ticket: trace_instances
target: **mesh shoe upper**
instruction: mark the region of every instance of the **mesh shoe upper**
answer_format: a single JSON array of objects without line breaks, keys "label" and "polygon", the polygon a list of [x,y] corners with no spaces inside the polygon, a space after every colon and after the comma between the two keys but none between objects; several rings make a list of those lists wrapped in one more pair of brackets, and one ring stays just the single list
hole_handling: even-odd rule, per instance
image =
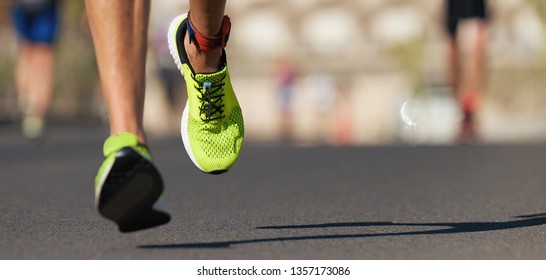
[{"label": "mesh shoe upper", "polygon": [[220,173],[229,170],[238,158],[243,141],[244,133],[244,124],[242,112],[232,87],[224,52],[221,69],[217,72],[208,74],[195,74],[189,62],[183,46],[187,18],[179,15],[171,24],[169,35],[169,45],[175,62],[181,71],[185,79],[188,93],[188,102],[183,114],[181,128],[182,136],[186,150],[197,167],[208,173]]}]

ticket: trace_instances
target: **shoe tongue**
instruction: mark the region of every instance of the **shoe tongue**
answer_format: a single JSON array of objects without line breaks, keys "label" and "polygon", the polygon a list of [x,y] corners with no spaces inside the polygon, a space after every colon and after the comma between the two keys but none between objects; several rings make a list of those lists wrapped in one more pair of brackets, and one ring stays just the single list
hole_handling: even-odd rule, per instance
[{"label": "shoe tongue", "polygon": [[103,153],[105,157],[118,150],[125,147],[131,146],[135,146],[139,145],[138,139],[136,135],[132,133],[118,133],[120,134],[115,134],[108,137],[104,144],[103,149]]},{"label": "shoe tongue", "polygon": [[207,81],[212,83],[216,83],[221,82],[224,78],[227,72],[227,67],[225,66],[219,71],[214,73],[200,74],[196,74],[195,76],[195,80],[200,83],[203,83]]}]

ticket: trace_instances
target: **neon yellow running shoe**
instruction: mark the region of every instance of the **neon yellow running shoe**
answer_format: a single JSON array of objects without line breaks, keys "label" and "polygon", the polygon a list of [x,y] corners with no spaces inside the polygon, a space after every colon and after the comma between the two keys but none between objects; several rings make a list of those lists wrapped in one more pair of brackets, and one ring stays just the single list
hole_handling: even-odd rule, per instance
[{"label": "neon yellow running shoe", "polygon": [[177,66],[185,79],[188,95],[188,99],[181,119],[181,133],[185,148],[191,159],[198,168],[207,173],[218,174],[228,171],[235,163],[240,153],[244,136],[244,123],[241,109],[232,87],[227,66],[225,51],[223,51],[221,69],[217,73],[203,74],[194,73],[184,48],[184,39],[188,30],[187,13],[175,18],[170,25],[168,37],[170,51]]},{"label": "neon yellow running shoe", "polygon": [[138,143],[137,136],[131,133],[112,134],[105,142],[103,150],[105,158],[95,178],[95,202],[99,212],[102,216],[115,222],[121,232],[130,232],[158,226],[169,222],[170,218],[166,206],[160,198],[163,188],[163,183],[160,175],[151,160],[151,155],[146,146]]}]

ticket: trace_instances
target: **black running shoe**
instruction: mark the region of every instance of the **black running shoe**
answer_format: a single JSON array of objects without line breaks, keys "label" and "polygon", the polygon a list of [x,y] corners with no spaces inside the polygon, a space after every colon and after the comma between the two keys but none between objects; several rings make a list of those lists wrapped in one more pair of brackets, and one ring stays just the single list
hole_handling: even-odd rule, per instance
[{"label": "black running shoe", "polygon": [[101,215],[117,224],[121,232],[131,232],[159,226],[169,222],[170,218],[165,205],[160,198],[163,191],[163,182],[159,173],[152,162],[151,155],[146,146],[138,143],[138,138],[133,133],[123,133],[110,136],[104,143],[104,153],[105,159],[102,164],[95,179],[95,203]]}]

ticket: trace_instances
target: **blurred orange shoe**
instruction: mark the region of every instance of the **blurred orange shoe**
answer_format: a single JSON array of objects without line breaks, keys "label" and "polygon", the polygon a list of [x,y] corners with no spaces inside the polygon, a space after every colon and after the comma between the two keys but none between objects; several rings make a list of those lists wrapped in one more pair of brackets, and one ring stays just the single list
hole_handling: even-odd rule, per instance
[{"label": "blurred orange shoe", "polygon": [[475,113],[481,105],[481,94],[477,91],[469,91],[463,94],[459,100],[463,113],[463,117],[461,122],[460,127],[458,138],[458,144],[466,144],[475,142],[479,139],[476,131],[475,118]]},{"label": "blurred orange shoe", "polygon": [[473,113],[477,111],[481,105],[482,101],[481,95],[479,91],[471,90],[473,91],[468,91],[462,95],[459,99],[460,104],[462,108],[465,112],[469,112]]}]

